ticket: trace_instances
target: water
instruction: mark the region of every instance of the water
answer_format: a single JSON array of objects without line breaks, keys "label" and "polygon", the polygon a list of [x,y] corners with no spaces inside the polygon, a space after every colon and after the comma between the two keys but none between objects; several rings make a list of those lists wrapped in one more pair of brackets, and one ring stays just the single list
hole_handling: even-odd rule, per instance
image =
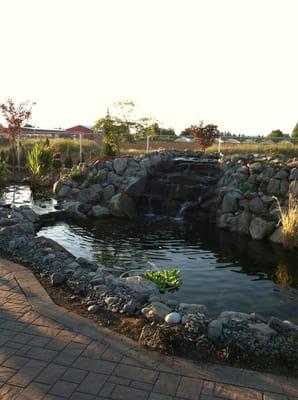
[{"label": "water", "polygon": [[[60,222],[53,226],[44,226],[37,235],[54,239],[75,255],[99,262],[118,275],[130,270],[159,269],[176,267],[181,270],[183,284],[177,292],[164,294],[169,298],[185,302],[205,304],[208,308],[210,315],[214,316],[224,310],[230,310],[246,312],[257,312],[266,317],[275,316],[298,323],[298,251],[286,252],[280,247],[264,241],[260,242],[251,240],[247,237],[217,229],[212,225],[204,225],[165,220],[146,219],[135,222],[109,218],[86,223]],[[56,205],[52,199],[34,201],[28,187],[17,187],[14,191],[9,187],[0,199],[0,203],[9,204],[13,198],[16,206],[26,204],[41,213],[52,211]]]},{"label": "water", "polygon": [[64,222],[52,227],[44,227],[38,234],[56,240],[74,254],[99,262],[118,274],[128,270],[143,269],[159,269],[176,267],[181,270],[183,285],[174,293],[166,293],[166,297],[180,301],[205,304],[212,316],[224,310],[230,310],[246,312],[257,312],[266,317],[274,316],[298,322],[297,308],[298,304],[298,272],[297,253],[287,253],[280,248],[264,242],[258,242],[217,230],[212,226],[192,226],[161,220],[157,221],[145,220],[133,223],[129,221],[113,219],[103,219],[97,223],[76,225]]},{"label": "water", "polygon": [[36,213],[41,215],[46,213],[55,211],[56,200],[49,197],[45,197],[34,199],[29,186],[25,185],[12,185],[5,188],[0,196],[0,205],[11,205],[17,208],[24,205],[32,208]]}]

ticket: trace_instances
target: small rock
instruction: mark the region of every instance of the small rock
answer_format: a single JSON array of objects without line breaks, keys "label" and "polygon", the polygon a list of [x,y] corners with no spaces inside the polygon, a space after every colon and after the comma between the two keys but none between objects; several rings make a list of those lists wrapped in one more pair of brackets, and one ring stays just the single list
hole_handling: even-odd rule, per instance
[{"label": "small rock", "polygon": [[99,309],[99,306],[95,304],[94,305],[90,305],[88,308],[88,312],[92,313],[93,314],[97,313]]},{"label": "small rock", "polygon": [[181,321],[181,316],[180,314],[176,312],[174,312],[167,314],[165,317],[165,322],[166,322],[171,325],[175,325],[180,323]]},{"label": "small rock", "polygon": [[65,281],[65,275],[63,273],[59,272],[56,272],[51,275],[51,285],[53,286],[57,286],[62,285]]}]

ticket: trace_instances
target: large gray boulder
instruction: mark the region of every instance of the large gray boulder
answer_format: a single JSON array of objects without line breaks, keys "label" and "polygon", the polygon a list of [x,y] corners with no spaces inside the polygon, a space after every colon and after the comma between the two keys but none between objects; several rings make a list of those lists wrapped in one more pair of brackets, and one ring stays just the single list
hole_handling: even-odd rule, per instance
[{"label": "large gray boulder", "polygon": [[98,217],[102,217],[110,215],[110,210],[106,207],[99,205],[95,205],[97,206],[93,206],[89,214],[92,216]]},{"label": "large gray boulder", "polygon": [[260,197],[254,197],[250,202],[249,207],[251,212],[255,214],[259,214],[260,215],[266,212],[267,209],[265,205],[261,199]]},{"label": "large gray boulder", "polygon": [[222,320],[220,320],[216,319],[216,320],[211,321],[208,326],[207,331],[208,339],[209,339],[214,342],[220,341],[219,340],[222,334],[223,329]]},{"label": "large gray boulder", "polygon": [[132,277],[122,278],[123,285],[127,287],[133,292],[146,295],[149,297],[154,296],[158,296],[159,294],[159,290],[157,286],[152,282],[140,276],[130,276]]},{"label": "large gray boulder", "polygon": [[274,225],[272,222],[268,222],[264,220],[261,218],[254,218],[251,223],[250,226],[249,230],[252,238],[256,240],[261,240],[266,237],[272,233],[274,229]]},{"label": "large gray boulder", "polygon": [[231,219],[229,225],[231,233],[232,232],[238,232],[242,234],[249,234],[249,229],[251,221],[251,215],[248,211],[243,211],[243,212],[236,216],[232,218]]},{"label": "large gray boulder", "polygon": [[248,324],[248,326],[251,331],[256,338],[260,341],[266,343],[272,339],[273,337],[277,336],[277,332],[266,324],[264,323],[256,323],[254,324]]},{"label": "large gray boulder", "polygon": [[280,226],[270,235],[269,240],[273,242],[273,243],[282,244],[283,240],[283,234],[282,227]]},{"label": "large gray boulder", "polygon": [[81,212],[79,208],[83,204],[80,202],[77,201],[73,202],[68,202],[63,204],[63,209],[65,213],[77,218],[84,219],[88,218],[86,216],[86,215]]},{"label": "large gray boulder", "polygon": [[115,192],[115,187],[111,184],[107,186],[103,189],[103,198],[105,202],[111,201],[109,200],[114,196]]},{"label": "large gray boulder", "polygon": [[138,177],[140,178],[135,177],[130,180],[130,182],[126,188],[125,191],[126,194],[132,197],[137,197],[144,193],[147,182],[147,177],[145,176],[143,177]]},{"label": "large gray boulder", "polygon": [[118,158],[114,160],[113,165],[114,169],[116,173],[116,174],[121,175],[123,174],[127,166],[128,160],[127,162],[127,158]]},{"label": "large gray boulder", "polygon": [[226,193],[223,199],[222,206],[222,212],[225,213],[233,213],[239,210],[239,201],[241,198],[242,197],[240,193],[235,191],[231,191]]},{"label": "large gray boulder", "polygon": [[20,208],[19,210],[21,214],[22,214],[24,218],[33,223],[37,223],[40,219],[40,218],[32,209],[28,208]]},{"label": "large gray boulder", "polygon": [[113,216],[120,217],[137,218],[138,215],[135,202],[132,198],[125,193],[118,193],[111,198],[109,205],[110,211]]}]

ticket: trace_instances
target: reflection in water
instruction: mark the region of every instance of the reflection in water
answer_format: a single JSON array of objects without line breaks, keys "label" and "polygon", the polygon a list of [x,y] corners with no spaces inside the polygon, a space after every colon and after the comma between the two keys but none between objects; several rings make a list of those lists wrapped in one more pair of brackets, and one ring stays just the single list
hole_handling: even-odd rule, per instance
[{"label": "reflection in water", "polygon": [[0,205],[11,205],[15,207],[26,206],[31,207],[36,213],[40,214],[44,214],[55,210],[55,206],[57,203],[55,200],[49,197],[47,198],[44,197],[40,198],[34,198],[31,191],[29,186],[23,185],[12,185],[5,188],[0,197]]},{"label": "reflection in water", "polygon": [[103,219],[95,223],[75,225],[71,222],[43,228],[38,235],[51,237],[77,256],[82,256],[101,263],[118,274],[126,270],[178,267],[181,271],[183,283],[178,292],[165,294],[170,298],[190,302],[206,304],[211,315],[226,310],[235,310],[245,312],[257,312],[265,316],[275,315],[298,322],[297,312],[298,298],[298,271],[297,252],[284,252],[281,247],[272,245],[268,242],[258,242],[217,229],[211,225],[179,224],[164,220],[155,221],[146,220],[135,222],[112,219]]},{"label": "reflection in water", "polygon": [[291,287],[293,287],[294,283],[294,279],[292,275],[291,275],[287,265],[283,264],[279,264],[276,269],[275,275],[276,279],[276,282],[279,283],[283,290],[287,291]]}]

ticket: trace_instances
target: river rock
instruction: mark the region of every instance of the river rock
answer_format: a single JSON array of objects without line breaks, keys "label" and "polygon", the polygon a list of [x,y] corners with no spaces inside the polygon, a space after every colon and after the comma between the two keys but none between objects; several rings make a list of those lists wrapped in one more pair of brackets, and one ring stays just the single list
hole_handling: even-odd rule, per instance
[{"label": "river rock", "polygon": [[181,315],[179,313],[175,312],[171,312],[165,316],[165,322],[166,322],[171,325],[176,325],[180,323],[181,321]]},{"label": "river rock", "polygon": [[145,294],[149,297],[154,296],[154,295],[159,296],[159,290],[157,286],[152,282],[140,276],[130,276],[132,277],[122,278],[122,280],[123,284],[127,287],[133,292],[139,293],[141,294]]},{"label": "river rock", "polygon": [[274,229],[274,224],[266,221],[261,218],[258,217],[253,219],[250,225],[249,230],[251,235],[253,239],[257,240],[261,240],[270,234]]},{"label": "river rock", "polygon": [[273,242],[273,243],[282,244],[283,242],[283,231],[282,226],[280,226],[270,235],[269,240]]},{"label": "river rock", "polygon": [[245,313],[232,311],[224,311],[218,316],[218,320],[224,321],[225,322],[233,320],[236,321],[243,321],[248,320],[250,319],[250,315]]},{"label": "river rock", "polygon": [[141,311],[144,316],[148,319],[153,320],[163,319],[165,316],[171,312],[170,308],[163,303],[158,302],[154,302],[145,307],[141,310]]},{"label": "river rock", "polygon": [[127,158],[118,158],[113,161],[113,166],[116,173],[116,174],[121,175],[123,174],[127,166]]},{"label": "river rock", "polygon": [[33,223],[37,223],[38,222],[40,218],[39,217],[32,209],[28,208],[22,208],[21,207],[20,212],[24,217],[24,218]]},{"label": "river rock", "polygon": [[239,199],[242,197],[241,194],[235,191],[231,191],[231,192],[226,193],[223,199],[222,206],[222,212],[225,213],[233,213],[239,210]]},{"label": "river rock", "polygon": [[271,317],[268,323],[268,326],[281,334],[285,336],[289,336],[291,337],[298,338],[298,325],[295,324],[289,321],[283,321],[275,317]]},{"label": "river rock", "polygon": [[110,215],[110,210],[106,207],[99,205],[95,205],[97,206],[93,206],[91,211],[88,213],[92,216],[98,217],[102,217]]},{"label": "river rock", "polygon": [[99,305],[95,304],[91,305],[88,307],[88,312],[93,314],[97,313],[99,309]]},{"label": "river rock", "polygon": [[110,184],[111,185],[106,186],[103,190],[103,197],[105,202],[111,201],[109,200],[114,196],[115,192],[115,188],[114,186]]},{"label": "river rock", "polygon": [[179,311],[184,314],[197,314],[206,313],[206,307],[205,305],[197,304],[184,303],[180,303],[179,307]]},{"label": "river rock", "polygon": [[266,207],[262,200],[258,197],[254,197],[250,202],[249,207],[251,212],[255,214],[262,214],[266,212]]},{"label": "river rock", "polygon": [[216,320],[211,321],[208,326],[207,331],[208,338],[213,341],[216,342],[219,340],[222,334],[223,328],[222,321],[218,319],[214,319]]},{"label": "river rock", "polygon": [[128,195],[133,197],[137,197],[144,193],[147,182],[147,177],[145,176],[143,177],[138,178],[136,177],[131,179],[129,185],[126,187],[125,192]]},{"label": "river rock", "polygon": [[109,205],[110,210],[112,215],[118,217],[127,217],[132,219],[137,217],[138,215],[136,208],[136,205],[134,201],[131,197],[124,193],[118,193],[111,198]]},{"label": "river rock", "polygon": [[272,338],[277,335],[277,332],[266,324],[264,323],[257,323],[253,324],[248,324],[249,329],[250,329],[256,338],[266,343],[267,342]]},{"label": "river rock", "polygon": [[63,273],[59,272],[56,272],[52,274],[50,280],[51,278],[51,285],[54,286],[58,286],[62,285],[65,281],[65,275]]}]

